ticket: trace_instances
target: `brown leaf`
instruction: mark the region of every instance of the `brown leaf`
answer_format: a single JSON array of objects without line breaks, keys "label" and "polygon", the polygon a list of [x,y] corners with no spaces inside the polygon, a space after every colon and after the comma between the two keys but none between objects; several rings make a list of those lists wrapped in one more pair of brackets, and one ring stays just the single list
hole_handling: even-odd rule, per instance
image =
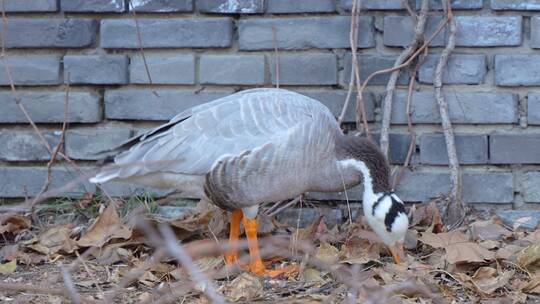
[{"label": "brown leaf", "polygon": [[339,250],[335,247],[325,242],[323,242],[319,246],[315,255],[316,258],[324,262],[332,265],[333,264],[338,261]]},{"label": "brown leaf", "polygon": [[531,279],[530,281],[526,283],[522,286],[520,288],[521,291],[527,293],[531,293],[540,294],[540,274],[538,274],[532,278]]},{"label": "brown leaf", "polygon": [[237,277],[225,286],[224,293],[229,300],[236,302],[241,300],[248,301],[257,297],[263,291],[263,287],[261,283],[258,278],[250,274],[246,273],[243,273]]},{"label": "brown leaf", "polygon": [[525,237],[524,236],[523,240],[533,243],[531,244],[536,244],[540,243],[540,229],[536,230]]},{"label": "brown leaf", "polygon": [[75,207],[79,209],[85,209],[92,201],[93,197],[95,193],[93,192],[85,192],[80,199],[76,202],[75,203]]},{"label": "brown leaf", "polygon": [[523,249],[523,247],[511,244],[509,244],[501,248],[496,251],[496,258],[501,259],[505,259],[507,260],[516,258],[516,254]]},{"label": "brown leaf", "polygon": [[517,259],[517,264],[520,266],[528,269],[531,270],[537,267],[540,267],[540,244],[534,244],[527,247],[520,252],[519,253]]},{"label": "brown leaf", "polygon": [[514,271],[507,271],[499,274],[497,270],[493,268],[489,267],[480,267],[471,278],[471,280],[474,284],[474,285],[481,293],[489,295],[494,293],[497,289],[502,287],[506,285],[512,277],[514,275]]},{"label": "brown leaf", "polygon": [[469,242],[469,237],[463,233],[459,231],[451,231],[451,232],[435,234],[430,232],[425,232],[421,234],[420,241],[434,248],[445,248],[452,244],[463,242]]},{"label": "brown leaf", "polygon": [[29,248],[44,254],[49,255],[54,254],[60,251],[67,253],[71,253],[78,248],[76,241],[70,238],[72,231],[72,227],[69,223],[68,225],[63,225],[55,226],[43,232],[39,235],[37,239],[37,243],[32,244],[26,246]]},{"label": "brown leaf", "polygon": [[8,274],[12,273],[16,270],[17,266],[17,261],[15,260],[10,260],[12,261],[2,264],[0,264],[0,274]]},{"label": "brown leaf", "polygon": [[452,231],[447,233],[434,234],[429,232],[421,233],[420,241],[434,248],[444,248],[446,252],[445,258],[449,263],[454,264],[460,262],[483,262],[486,260],[490,260],[494,258],[494,254],[476,243],[469,242],[469,237],[460,231]]},{"label": "brown leaf", "polygon": [[82,247],[101,247],[112,239],[129,239],[132,233],[130,228],[123,224],[113,204],[110,204],[81,238],[77,242],[78,245]]},{"label": "brown leaf", "polygon": [[472,235],[474,240],[500,240],[512,236],[512,232],[511,232],[502,226],[494,223],[491,221],[482,221],[480,222],[476,222],[472,224],[471,229]]},{"label": "brown leaf", "polygon": [[27,229],[31,227],[31,221],[27,218],[17,214],[5,214],[0,216],[0,234],[8,233],[17,234],[19,231]]},{"label": "brown leaf", "polygon": [[411,208],[412,212],[412,218],[410,226],[412,227],[420,225],[428,226],[431,228],[427,231],[439,232],[443,232],[443,225],[440,213],[434,200],[426,204],[414,205],[414,208]]}]

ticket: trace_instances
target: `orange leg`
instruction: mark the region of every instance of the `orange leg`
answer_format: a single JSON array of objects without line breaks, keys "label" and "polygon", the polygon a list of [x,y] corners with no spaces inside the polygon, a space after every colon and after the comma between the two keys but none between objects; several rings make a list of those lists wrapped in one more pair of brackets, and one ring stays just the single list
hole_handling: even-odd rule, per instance
[{"label": "orange leg", "polygon": [[248,243],[249,251],[251,260],[249,266],[250,271],[256,274],[261,275],[265,275],[266,271],[265,267],[262,261],[260,256],[258,243],[257,236],[257,220],[255,219],[244,218],[243,221],[245,231]]},{"label": "orange leg", "polygon": [[243,213],[241,209],[236,209],[231,213],[230,226],[230,230],[229,243],[230,247],[229,251],[225,253],[225,258],[226,264],[230,266],[236,263],[238,255],[237,248],[240,231],[240,223],[243,217]]}]

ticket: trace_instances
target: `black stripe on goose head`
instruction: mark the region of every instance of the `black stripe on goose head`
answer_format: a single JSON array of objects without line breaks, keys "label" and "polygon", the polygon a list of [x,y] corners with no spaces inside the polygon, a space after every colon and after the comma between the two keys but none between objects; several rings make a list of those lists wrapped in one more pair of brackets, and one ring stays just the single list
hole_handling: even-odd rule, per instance
[{"label": "black stripe on goose head", "polygon": [[406,216],[406,211],[403,203],[398,201],[394,199],[393,195],[389,195],[392,201],[390,208],[386,214],[385,219],[385,225],[388,232],[391,232],[392,228],[392,226],[395,220],[400,214],[405,214]]},{"label": "black stripe on goose head", "polygon": [[377,146],[372,141],[365,137],[340,134],[337,139],[336,146],[336,153],[339,160],[350,159],[352,158],[364,162],[368,168],[373,182],[373,189],[375,193],[387,192],[391,190],[389,180],[390,174],[390,170],[388,162],[386,158]]}]

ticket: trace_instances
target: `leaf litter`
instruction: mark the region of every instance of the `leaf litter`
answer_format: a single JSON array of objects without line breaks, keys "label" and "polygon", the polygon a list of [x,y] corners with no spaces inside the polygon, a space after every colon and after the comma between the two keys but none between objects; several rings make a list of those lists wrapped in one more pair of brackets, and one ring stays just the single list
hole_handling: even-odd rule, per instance
[{"label": "leaf litter", "polygon": [[[534,303],[540,301],[540,228],[530,231],[522,230],[519,224],[507,228],[496,218],[482,218],[481,214],[470,215],[462,226],[452,231],[445,231],[436,201],[410,206],[411,227],[405,243],[406,255],[400,265],[394,264],[386,248],[369,228],[360,215],[355,222],[328,227],[323,216],[318,217],[308,227],[289,227],[266,215],[261,215],[261,252],[265,252],[266,241],[272,242],[277,237],[289,241],[281,242],[284,248],[266,251],[265,260],[269,269],[293,264],[292,270],[275,278],[257,277],[241,268],[231,269],[226,266],[217,242],[227,244],[228,214],[201,201],[195,209],[179,218],[169,220],[147,213],[143,216],[153,228],[166,222],[173,228],[178,239],[193,260],[193,265],[209,278],[228,303],[352,303],[386,303]],[[211,303],[205,295],[206,285],[193,281],[191,273],[171,256],[154,247],[155,241],[131,221],[120,216],[114,203],[107,205],[96,217],[85,222],[61,223],[42,228],[33,225],[34,216],[4,215],[0,217],[0,233],[3,237],[0,252],[0,284],[47,284],[51,289],[64,287],[60,266],[77,264],[70,273],[83,303],[107,302],[111,294],[115,303],[150,303],[154,302]],[[36,303],[63,302],[62,295],[11,290],[0,293],[0,301],[22,301]],[[93,197],[86,194],[76,206],[87,206]],[[240,252],[240,265],[250,260],[244,247]],[[82,258],[89,248],[94,250]]]}]

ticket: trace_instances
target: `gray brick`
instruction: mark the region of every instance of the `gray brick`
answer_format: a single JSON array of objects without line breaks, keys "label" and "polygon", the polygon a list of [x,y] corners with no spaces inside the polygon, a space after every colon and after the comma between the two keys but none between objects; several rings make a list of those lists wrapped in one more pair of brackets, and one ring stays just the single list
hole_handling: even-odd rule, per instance
[{"label": "gray brick", "polygon": [[495,10],[540,10],[540,3],[536,0],[522,0],[518,1],[512,0],[491,0],[491,8]]},{"label": "gray brick", "polygon": [[[349,39],[350,17],[344,16],[327,16],[323,17],[268,18],[247,19],[239,21],[239,45],[241,50],[256,50],[273,49],[275,44],[281,49],[301,49],[318,48],[323,49],[346,48],[350,47]],[[375,43],[373,21],[373,17],[359,17],[359,29],[358,48],[367,48],[374,47]],[[273,28],[275,28],[275,35],[273,33]],[[273,38],[275,36],[275,43]]]},{"label": "gray brick", "polygon": [[532,48],[540,48],[540,17],[538,16],[533,16],[531,17],[530,28],[530,36],[531,34],[530,40],[530,44]]},{"label": "gray brick", "polygon": [[68,156],[73,159],[82,160],[95,160],[103,158],[103,156],[96,154],[105,150],[113,148],[130,138],[132,134],[131,129],[121,128],[86,128],[82,129],[71,129],[66,132],[65,139],[65,149]]},{"label": "gray brick", "polygon": [[264,0],[198,0],[197,5],[200,12],[206,13],[229,14],[255,14],[264,12]]},{"label": "gray brick", "polygon": [[66,12],[121,12],[125,11],[125,2],[122,0],[61,0],[61,9]]},{"label": "gray brick", "polygon": [[[337,59],[335,55],[324,53],[319,54],[309,53],[311,54],[291,55],[280,55],[278,59],[279,61],[279,80],[281,85],[332,85],[337,84]],[[276,85],[275,64],[275,58],[273,55],[270,59],[270,71],[272,83]]]},{"label": "gray brick", "polygon": [[[340,115],[348,92],[344,90],[330,90],[326,91],[318,90],[302,90],[297,92],[299,93],[315,99],[319,101],[329,108],[332,113],[337,117]],[[364,92],[364,105],[366,112],[368,122],[373,122],[375,118],[375,98],[372,93]],[[349,107],[344,117],[344,122],[356,122],[355,106],[356,94],[352,94],[350,98]]]},{"label": "gray brick", "polygon": [[66,80],[69,73],[69,81],[73,84],[124,84],[128,82],[128,57],[124,55],[66,55],[64,58],[64,76]]},{"label": "gray brick", "polygon": [[528,124],[535,125],[540,125],[540,93],[529,92],[528,94],[527,109],[527,120]]},{"label": "gray brick", "polygon": [[[465,201],[472,203],[509,203],[514,202],[513,173],[509,172],[491,172],[487,173],[471,173],[463,174],[463,197]],[[489,192],[485,190],[489,188]]]},{"label": "gray brick", "polygon": [[[359,68],[361,81],[363,81],[371,74],[379,70],[393,67],[397,56],[387,55],[359,55],[358,59],[359,63]],[[349,52],[344,57],[343,64],[344,66],[340,82],[346,87],[349,83],[351,70],[352,56]],[[390,72],[373,77],[370,81],[369,85],[386,85],[390,76]],[[404,69],[400,74],[397,84],[404,85],[408,84],[410,77],[407,69]]]},{"label": "gray brick", "polygon": [[345,191],[337,192],[310,192],[306,195],[308,199],[324,201],[346,201],[347,199],[350,201],[361,201],[363,196],[363,185],[358,185],[347,190],[345,195]]},{"label": "gray brick", "polygon": [[[159,84],[194,84],[195,80],[195,59],[194,55],[190,54],[153,53],[145,53],[145,56],[152,79],[153,82]],[[135,55],[131,57],[129,71],[130,69],[130,83],[147,84],[149,81],[142,57],[141,55]]]},{"label": "gray brick", "polygon": [[[400,10],[405,8],[403,5],[401,0],[363,0],[359,1],[362,9],[373,10]],[[340,6],[341,8],[349,11],[352,10],[352,6],[353,0],[340,0]]]},{"label": "gray brick", "polygon": [[[484,78],[487,72],[486,64],[486,56],[482,54],[452,54],[449,60],[446,68],[443,74],[443,83],[450,84],[480,84],[484,82]],[[421,67],[419,71],[419,82],[426,83],[432,84],[434,78],[435,70],[441,55],[427,55],[425,62]]]},{"label": "gray brick", "polygon": [[110,195],[114,197],[121,197],[130,198],[137,194],[145,195],[149,194],[157,198],[162,197],[177,191],[173,189],[165,189],[149,187],[142,186],[138,184],[132,184],[121,182],[114,182],[110,181],[105,183],[100,186],[105,191]]},{"label": "gray brick", "polygon": [[323,216],[323,220],[326,225],[330,228],[343,223],[343,216],[341,210],[338,208],[321,207],[311,208],[306,208],[304,204],[303,208],[290,208],[285,210],[277,215],[276,218],[280,223],[294,227],[298,226],[301,227],[307,227],[310,225],[321,216]]},{"label": "gray brick", "polygon": [[492,134],[490,137],[490,159],[492,164],[540,164],[540,134]]},{"label": "gray brick", "polygon": [[[13,198],[19,198],[27,196],[34,196],[39,193],[47,176],[47,169],[44,167],[0,167],[0,175],[2,178],[2,183],[0,183],[0,197]],[[73,197],[79,197],[87,191],[94,191],[96,187],[83,179],[78,172],[55,166],[52,170],[52,177],[49,189],[56,189],[70,185],[75,181],[80,180],[82,183],[74,183],[72,188],[64,192],[57,193],[54,197],[62,197],[66,196]]]},{"label": "gray brick", "polygon": [[[519,218],[520,224],[519,229],[528,229],[532,230],[536,229],[537,225],[540,220],[540,210],[495,210],[496,215],[509,227],[513,227],[516,223]],[[526,218],[529,218],[524,222],[522,220]]]},{"label": "gray brick", "polygon": [[[18,94],[21,99],[21,102],[25,107],[29,114],[36,123],[60,123],[64,121],[65,93],[61,92],[46,91],[40,92],[35,91],[31,92],[19,91]],[[69,95],[68,118],[68,122],[77,123],[94,123],[101,121],[101,114],[99,97],[96,93],[71,91]],[[5,123],[27,123],[27,120],[14,101],[13,94],[9,91],[2,91],[0,94],[0,122]]]},{"label": "gray brick", "polygon": [[[484,164],[488,162],[488,140],[487,135],[474,135],[466,134],[458,135],[455,136],[457,155],[460,164]],[[444,165],[448,165],[448,159],[444,135],[439,133],[440,134],[422,134],[420,138],[420,160],[422,164]]]},{"label": "gray brick", "polygon": [[[11,55],[7,57],[7,63],[10,69],[12,79],[15,85],[38,85],[57,84],[61,83],[60,76],[60,56],[56,55]],[[8,75],[5,71],[4,62],[3,60],[0,64],[2,71],[0,74],[0,85],[9,85],[10,83]]]},{"label": "gray brick", "polygon": [[160,97],[156,97],[150,90],[144,89],[120,89],[116,90],[107,90],[105,93],[105,116],[110,119],[131,120],[169,120],[180,112],[194,106],[208,102],[229,95],[231,91],[225,91],[209,92],[203,91],[198,93],[191,91],[168,89],[156,90]]},{"label": "gray brick", "polygon": [[501,86],[531,86],[540,85],[540,73],[537,72],[540,70],[540,55],[536,54],[520,54],[510,55],[502,54],[500,55],[495,55],[495,84]]},{"label": "gray brick", "polygon": [[522,16],[458,16],[456,19],[457,28],[456,45],[461,46],[483,47],[488,46],[519,46],[522,42]]},{"label": "gray brick", "polygon": [[[405,161],[410,143],[412,137],[408,134],[394,133],[389,133],[389,157],[391,164],[403,164]],[[380,141],[380,134],[376,133],[377,134],[372,134],[374,141],[378,144]],[[414,151],[413,154],[414,157]]]},{"label": "gray brick", "polygon": [[[394,46],[399,47],[408,46],[411,42],[414,36],[414,29],[412,21],[409,16],[384,16],[383,37],[383,43],[387,46]],[[432,16],[428,18],[426,25],[426,37],[430,37],[435,31],[442,20],[442,16]],[[446,29],[444,29],[431,41],[430,46],[443,46],[445,42]]]},{"label": "gray brick", "polygon": [[56,0],[4,0],[4,6],[5,12],[52,12],[57,11],[57,4]]},{"label": "gray brick", "polygon": [[[455,18],[458,30],[456,40],[456,46],[463,46],[482,47],[489,46],[513,46],[520,45],[522,41],[522,16],[458,16]],[[412,21],[409,16],[386,16],[384,20],[384,29],[383,40],[385,45],[390,46],[405,46],[409,45],[414,35],[414,30]],[[433,16],[428,19],[426,27],[426,36],[430,36],[434,33],[442,19],[442,16]],[[446,30],[442,30],[435,39],[431,42],[430,46],[444,46],[447,34]]]},{"label": "gray brick", "polygon": [[193,0],[131,0],[131,6],[135,11],[140,12],[157,12],[161,13],[170,12],[189,12],[193,11]]},{"label": "gray brick", "polygon": [[[466,202],[475,203],[509,203],[513,201],[513,177],[512,173],[500,172],[487,172],[485,173],[467,173],[463,174],[463,197]],[[402,200],[407,201],[425,201],[436,196],[441,193],[448,193],[450,189],[449,173],[423,172],[416,172],[406,171],[397,189],[397,193]],[[490,189],[490,191],[485,191],[485,189]]]},{"label": "gray brick", "polygon": [[[50,159],[50,155],[45,147],[44,147],[36,133],[32,130],[26,130],[22,131],[20,130],[4,129],[0,131],[0,146],[4,147],[0,151],[0,160],[9,161],[42,161]],[[50,146],[54,149],[59,141],[61,132],[59,131],[42,130],[42,134]]]},{"label": "gray brick", "polygon": [[277,0],[267,0],[267,13],[314,13],[335,12],[336,6],[333,0],[312,0],[308,2],[304,1]]},{"label": "gray brick", "polygon": [[[517,123],[518,119],[518,97],[516,94],[501,92],[448,92],[445,94],[449,107],[450,118],[453,123],[464,124],[486,124],[509,123]],[[433,92],[414,92],[412,96],[411,108],[412,112],[412,121],[415,123],[440,123],[440,118],[439,109],[434,96]],[[392,122],[398,124],[406,124],[407,120],[406,113],[406,92],[397,92],[395,95],[392,117]]]},{"label": "gray brick", "polygon": [[[170,18],[162,19],[140,18],[139,23],[143,47],[148,48],[183,48],[230,47],[232,39],[232,22],[230,18]],[[139,48],[136,28],[132,19],[108,19],[101,21],[101,47],[106,48]]]},{"label": "gray brick", "polygon": [[202,55],[200,58],[200,82],[204,84],[232,84],[259,85],[264,84],[265,76],[265,60],[264,55]]},{"label": "gray brick", "polygon": [[[482,0],[451,0],[451,4],[452,8],[456,10],[475,9],[481,9],[483,6]],[[430,10],[442,10],[442,1],[440,0],[430,0],[429,2],[429,6]],[[422,0],[416,0],[416,8],[420,8]]]},{"label": "gray brick", "polygon": [[525,173],[521,184],[522,188],[522,194],[525,202],[534,203],[540,203],[540,171],[531,171]]},{"label": "gray brick", "polygon": [[97,33],[97,21],[91,19],[75,18],[60,19],[56,18],[9,18],[6,33],[6,47],[11,48],[78,48],[90,46],[94,43]]}]

